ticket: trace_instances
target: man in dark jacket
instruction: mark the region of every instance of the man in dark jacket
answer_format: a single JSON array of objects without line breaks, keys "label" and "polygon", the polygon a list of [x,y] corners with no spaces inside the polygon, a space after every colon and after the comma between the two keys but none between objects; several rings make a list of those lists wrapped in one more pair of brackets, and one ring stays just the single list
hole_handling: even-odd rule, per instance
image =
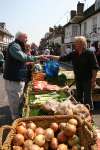
[{"label": "man in dark jacket", "polygon": [[6,56],[5,65],[4,74],[5,84],[5,88],[7,92],[9,104],[11,112],[12,118],[13,120],[19,117],[19,106],[22,101],[22,97],[25,84],[25,82],[27,78],[27,71],[26,62],[34,62],[38,59],[42,58],[44,56],[30,56],[24,53],[25,51],[25,45],[27,41],[27,35],[24,33],[18,32],[16,35],[15,41],[11,43],[10,44],[8,47]]},{"label": "man in dark jacket", "polygon": [[87,49],[87,43],[85,37],[81,36],[77,37],[76,36],[74,42],[75,50],[69,54],[65,56],[60,57],[58,56],[49,56],[52,58],[56,59],[60,61],[72,61],[73,68],[75,77],[77,93],[77,100],[85,104],[89,104],[90,106],[91,111],[92,111],[94,107],[93,108],[92,93],[92,88],[94,88],[96,84],[96,79],[97,71],[99,67],[94,53],[88,50]]}]

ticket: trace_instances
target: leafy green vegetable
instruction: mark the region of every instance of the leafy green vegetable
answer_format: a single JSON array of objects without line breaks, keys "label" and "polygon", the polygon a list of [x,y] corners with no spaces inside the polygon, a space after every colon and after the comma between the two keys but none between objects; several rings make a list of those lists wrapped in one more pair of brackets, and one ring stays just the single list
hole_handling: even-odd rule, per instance
[{"label": "leafy green vegetable", "polygon": [[49,100],[53,100],[61,102],[66,100],[69,95],[69,94],[64,93],[66,92],[60,91],[58,92],[54,92],[46,94],[34,95],[36,96],[34,96],[30,94],[29,96],[30,104],[32,105],[36,104],[41,106],[41,105],[45,103]]},{"label": "leafy green vegetable", "polygon": [[63,73],[61,74],[56,77],[51,77],[47,76],[46,79],[49,83],[54,84],[61,86],[65,86],[67,81],[67,78],[65,74]]},{"label": "leafy green vegetable", "polygon": [[65,86],[67,81],[67,78],[65,74],[63,73],[59,75],[58,78],[58,85],[63,86]]},{"label": "leafy green vegetable", "polygon": [[39,110],[41,109],[30,109],[29,117],[30,116],[38,116],[39,114]]},{"label": "leafy green vegetable", "polygon": [[48,115],[48,113],[44,111],[43,110],[38,108],[39,109],[35,108],[37,109],[32,109],[31,107],[30,111],[29,116],[35,116]]}]

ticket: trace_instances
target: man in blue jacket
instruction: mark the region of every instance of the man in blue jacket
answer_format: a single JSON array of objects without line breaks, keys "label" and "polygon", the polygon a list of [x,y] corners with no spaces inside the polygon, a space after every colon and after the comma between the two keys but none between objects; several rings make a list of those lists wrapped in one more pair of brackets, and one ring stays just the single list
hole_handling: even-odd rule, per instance
[{"label": "man in blue jacket", "polygon": [[25,53],[25,45],[27,41],[27,35],[24,33],[19,32],[19,33],[16,34],[15,41],[9,44],[7,51],[7,54],[5,62],[4,76],[5,82],[5,88],[7,92],[8,98],[9,103],[12,117],[13,120],[19,117],[19,106],[22,101],[23,92],[25,84],[25,83],[27,76],[27,71],[26,62],[34,62],[38,59],[44,58],[43,57],[43,55],[37,56],[30,56],[26,54]]}]

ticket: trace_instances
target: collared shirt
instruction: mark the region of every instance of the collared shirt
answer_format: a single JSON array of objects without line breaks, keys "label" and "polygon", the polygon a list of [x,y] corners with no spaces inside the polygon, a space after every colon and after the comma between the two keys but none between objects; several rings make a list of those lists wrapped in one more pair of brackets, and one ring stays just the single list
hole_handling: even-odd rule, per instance
[{"label": "collared shirt", "polygon": [[94,53],[87,50],[85,51],[80,55],[78,55],[75,51],[71,53],[68,55],[60,57],[60,59],[58,60],[63,61],[72,61],[73,68],[76,80],[85,81],[90,80],[92,77],[92,70],[98,70],[99,67],[97,62],[96,57]]}]

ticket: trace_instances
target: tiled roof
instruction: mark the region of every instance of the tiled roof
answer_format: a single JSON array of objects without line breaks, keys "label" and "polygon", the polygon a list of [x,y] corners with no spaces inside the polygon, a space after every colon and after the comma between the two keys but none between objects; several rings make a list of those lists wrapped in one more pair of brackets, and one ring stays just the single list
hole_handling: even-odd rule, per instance
[{"label": "tiled roof", "polygon": [[80,23],[89,17],[92,16],[97,13],[100,12],[100,9],[96,10],[95,9],[95,4],[93,4],[93,5],[88,8],[88,9],[83,12],[83,16],[79,16],[77,15],[71,19],[68,23],[63,26],[64,27],[65,27],[71,24],[79,24]]},{"label": "tiled roof", "polygon": [[90,7],[85,11],[84,10],[83,16],[84,16],[82,20],[79,22],[81,22],[94,15],[99,12],[100,12],[100,9],[96,10],[95,9],[95,4],[94,4]]}]

